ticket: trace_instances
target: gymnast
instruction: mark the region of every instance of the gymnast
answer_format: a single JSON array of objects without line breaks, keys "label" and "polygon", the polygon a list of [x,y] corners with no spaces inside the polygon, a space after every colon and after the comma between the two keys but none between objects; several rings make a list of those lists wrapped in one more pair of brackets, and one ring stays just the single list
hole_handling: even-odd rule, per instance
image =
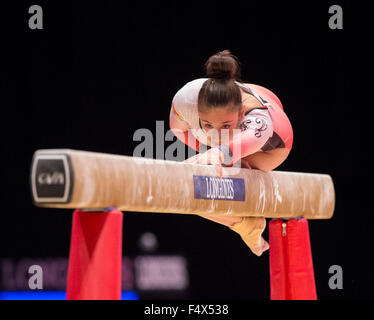
[{"label": "gymnast", "polygon": [[[174,95],[170,115],[170,127],[177,138],[198,152],[184,162],[188,163],[216,165],[217,169],[217,175],[222,177],[222,166],[229,166],[238,165],[243,168],[261,170],[266,172],[274,169],[284,162],[288,156],[292,147],[293,137],[292,127],[280,101],[276,95],[269,90],[259,85],[241,82],[239,60],[228,50],[224,50],[213,55],[205,62],[205,69],[207,78],[196,79],[187,83]],[[254,254],[259,256],[269,248],[269,244],[261,236],[266,226],[266,218],[256,217],[212,217],[208,215],[200,215],[205,218],[227,226],[238,233]]]}]

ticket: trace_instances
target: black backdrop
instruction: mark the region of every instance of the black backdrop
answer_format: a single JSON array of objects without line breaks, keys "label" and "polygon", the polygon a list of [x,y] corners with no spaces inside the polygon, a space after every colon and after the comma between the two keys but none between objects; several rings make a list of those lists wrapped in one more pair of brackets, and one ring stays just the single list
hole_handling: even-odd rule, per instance
[{"label": "black backdrop", "polygon": [[[69,148],[126,155],[131,155],[138,142],[133,141],[134,130],[147,127],[155,134],[156,120],[164,121],[167,127],[171,100],[178,89],[190,80],[204,76],[203,64],[211,54],[228,48],[241,60],[243,80],[267,87],[278,95],[293,125],[294,143],[291,154],[279,170],[326,173],[333,177],[336,190],[336,208],[333,220],[309,222],[318,294],[320,299],[365,299],[374,297],[372,288],[374,284],[371,233],[373,227],[370,176],[370,110],[369,71],[371,54],[368,49],[371,34],[368,9],[358,1],[315,2],[267,1],[193,2],[117,2],[39,1],[19,2],[16,8],[3,11],[2,27],[1,116],[1,207],[0,258],[68,256],[71,222],[71,215],[63,210],[45,210],[34,207],[31,202],[28,179],[30,162],[34,150],[42,148]],[[268,252],[259,258],[251,254],[237,235],[224,227],[195,216],[143,214],[131,213],[124,216],[124,255],[138,254],[137,238],[145,231],[152,231],[159,239],[159,253],[181,253],[188,258],[191,277],[190,298],[269,299]],[[40,4],[44,11],[44,30],[29,30],[28,25],[28,9],[31,4]],[[344,15],[344,30],[330,30],[328,26],[328,7],[334,4],[342,5]],[[330,290],[328,286],[328,268],[335,264],[342,266],[344,274],[344,290]]]}]

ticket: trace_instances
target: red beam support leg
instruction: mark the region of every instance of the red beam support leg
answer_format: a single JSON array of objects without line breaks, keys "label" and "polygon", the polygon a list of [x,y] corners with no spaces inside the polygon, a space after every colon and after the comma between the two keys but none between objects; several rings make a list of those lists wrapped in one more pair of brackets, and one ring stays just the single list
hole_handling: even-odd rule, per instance
[{"label": "red beam support leg", "polygon": [[67,300],[121,300],[121,294],[122,247],[122,231],[123,213],[116,209],[106,212],[89,212],[77,210],[73,213],[73,219],[68,270],[67,287]]},{"label": "red beam support leg", "polygon": [[316,300],[317,298],[310,241],[309,234],[308,221],[304,218],[299,218],[286,221],[279,219],[270,221],[269,226],[270,264],[271,300]]}]

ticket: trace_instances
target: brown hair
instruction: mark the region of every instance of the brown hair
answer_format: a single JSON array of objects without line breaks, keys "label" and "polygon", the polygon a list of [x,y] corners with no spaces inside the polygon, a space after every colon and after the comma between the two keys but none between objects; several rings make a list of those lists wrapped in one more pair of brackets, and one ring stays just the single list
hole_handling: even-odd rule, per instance
[{"label": "brown hair", "polygon": [[222,107],[229,105],[233,108],[241,109],[241,93],[239,87],[235,84],[235,80],[240,80],[240,68],[238,59],[228,50],[224,50],[213,55],[206,61],[205,66],[206,75],[209,79],[205,81],[199,92],[198,99],[198,107],[199,111],[209,108]]}]

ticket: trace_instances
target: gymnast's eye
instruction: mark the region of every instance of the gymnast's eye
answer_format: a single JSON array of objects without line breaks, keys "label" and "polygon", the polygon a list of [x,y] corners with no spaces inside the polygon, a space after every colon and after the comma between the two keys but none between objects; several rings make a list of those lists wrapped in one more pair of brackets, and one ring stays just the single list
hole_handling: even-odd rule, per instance
[{"label": "gymnast's eye", "polygon": [[226,129],[228,129],[232,126],[229,125],[225,125],[221,128]]},{"label": "gymnast's eye", "polygon": [[212,127],[212,125],[208,124],[204,124],[204,127],[211,129]]}]

